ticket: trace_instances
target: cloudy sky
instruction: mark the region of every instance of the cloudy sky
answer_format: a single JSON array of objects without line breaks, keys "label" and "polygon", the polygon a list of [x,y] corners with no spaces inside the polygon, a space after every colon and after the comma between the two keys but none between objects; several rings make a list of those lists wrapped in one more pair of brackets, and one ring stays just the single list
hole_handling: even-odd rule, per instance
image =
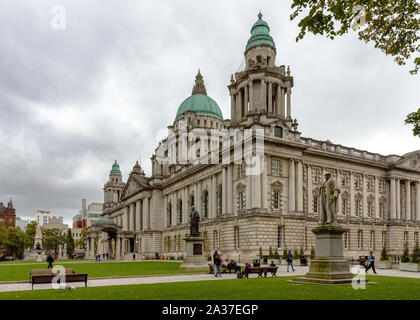
[{"label": "cloudy sky", "polygon": [[[406,115],[420,107],[420,77],[407,73],[411,66],[401,67],[372,46],[361,43],[353,33],[333,41],[320,37],[309,36],[296,44],[297,21],[290,22],[290,1],[259,0],[251,1],[196,1],[62,0],[18,0],[0,2],[0,201],[6,202],[12,197],[18,216],[33,217],[38,208],[64,214],[67,224],[80,207],[81,198],[86,198],[88,203],[103,200],[102,189],[115,158],[119,161],[125,180],[136,160],[140,159],[146,174],[150,173],[150,157],[166,127],[173,122],[178,106],[190,94],[197,69],[201,69],[209,95],[217,101],[225,117],[230,117],[230,100],[227,88],[231,74],[240,70],[243,60],[243,51],[260,8],[270,26],[277,49],[277,65],[290,65],[295,84],[292,94],[292,116],[298,119],[303,137],[310,137],[383,154],[403,154],[420,148],[419,138],[413,138],[410,127],[403,124]],[[65,8],[65,29],[54,29],[57,15],[53,9],[57,4]]]}]

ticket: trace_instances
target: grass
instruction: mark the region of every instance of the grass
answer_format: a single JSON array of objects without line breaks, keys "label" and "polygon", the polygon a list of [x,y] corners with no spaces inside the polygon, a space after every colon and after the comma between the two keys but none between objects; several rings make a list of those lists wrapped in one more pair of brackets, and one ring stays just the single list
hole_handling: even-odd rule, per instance
[{"label": "grass", "polygon": [[[156,275],[169,274],[195,273],[204,271],[191,271],[179,270],[180,262],[158,262],[148,261],[146,262],[115,262],[103,263],[97,262],[87,263],[67,263],[63,265],[66,268],[74,268],[76,273],[87,273],[89,278],[103,277],[124,276]],[[42,264],[28,265],[15,265],[5,266],[7,265],[0,266],[0,282],[15,281],[24,281],[29,279],[29,269],[43,269],[47,267],[46,263]],[[60,263],[54,263],[55,267]]]},{"label": "grass", "polygon": [[[17,260],[13,261],[14,260],[10,261],[0,261],[0,267],[2,263],[3,264],[18,264],[35,263],[39,263],[38,261],[34,260]],[[63,262],[82,261],[86,261],[89,259],[76,259],[78,260],[72,259],[61,259],[60,260],[56,260],[55,259],[56,263]]]},{"label": "grass", "polygon": [[172,283],[98,287],[78,288],[74,291],[42,290],[0,293],[0,300],[30,300],[34,299],[47,300],[153,300],[177,300],[181,299],[202,300],[226,299],[231,300],[245,300],[249,299],[262,300],[402,300],[406,299],[413,300],[420,300],[420,279],[390,277],[380,276],[368,276],[369,281],[376,282],[376,284],[368,284],[365,290],[354,290],[351,285],[341,286],[327,286],[307,284],[298,284],[287,281],[293,278],[290,277],[238,279]]}]

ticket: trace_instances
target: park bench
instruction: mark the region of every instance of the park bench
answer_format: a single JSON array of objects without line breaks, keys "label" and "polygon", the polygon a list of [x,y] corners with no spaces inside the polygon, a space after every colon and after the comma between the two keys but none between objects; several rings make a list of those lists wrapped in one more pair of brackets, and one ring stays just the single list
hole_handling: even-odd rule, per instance
[{"label": "park bench", "polygon": [[242,277],[244,277],[248,278],[248,276],[250,273],[254,273],[258,274],[258,277],[262,277],[263,273],[265,278],[267,275],[267,273],[271,273],[273,277],[276,276],[276,275],[278,268],[276,265],[275,267],[269,266],[265,266],[261,267],[251,267],[242,271]]},{"label": "park bench", "polygon": [[[210,272],[208,272],[212,274],[215,273],[216,268],[215,264],[208,264],[209,266]],[[228,270],[230,270],[226,267],[222,266],[220,266],[220,270],[223,274],[224,273]]]},{"label": "park bench", "polygon": [[[51,269],[31,269],[29,274],[30,280],[32,284],[32,290],[34,285],[35,284],[39,284],[52,283],[52,281],[57,274],[53,273]],[[73,268],[65,268],[65,282],[85,282],[85,286],[87,287],[87,282],[88,274],[76,274]],[[59,274],[59,272],[61,271],[57,270]]]}]

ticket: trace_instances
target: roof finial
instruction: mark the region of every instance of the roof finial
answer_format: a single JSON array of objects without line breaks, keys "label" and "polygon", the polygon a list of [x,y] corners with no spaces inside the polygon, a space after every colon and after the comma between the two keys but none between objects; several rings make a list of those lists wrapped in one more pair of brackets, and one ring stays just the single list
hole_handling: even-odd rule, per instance
[{"label": "roof finial", "polygon": [[201,74],[200,70],[199,68],[197,75],[196,74],[195,84],[192,91],[192,95],[197,94],[202,94],[207,95],[206,89],[204,84],[203,77]]},{"label": "roof finial", "polygon": [[262,16],[261,10],[260,8],[258,16],[259,20],[261,20],[263,15]]}]

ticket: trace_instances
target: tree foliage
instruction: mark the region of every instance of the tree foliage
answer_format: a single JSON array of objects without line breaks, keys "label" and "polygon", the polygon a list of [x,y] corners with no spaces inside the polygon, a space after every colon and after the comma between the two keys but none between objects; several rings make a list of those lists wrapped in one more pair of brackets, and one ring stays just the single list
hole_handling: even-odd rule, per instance
[{"label": "tree foliage", "polygon": [[67,253],[69,257],[74,253],[75,245],[74,239],[72,235],[71,229],[68,229],[68,231],[67,236],[65,241]]},{"label": "tree foliage", "polygon": [[42,243],[43,241],[43,248],[49,250],[53,250],[57,253],[61,245],[63,247],[66,241],[66,237],[61,234],[61,230],[55,228],[51,229],[44,228],[42,231],[43,238]]},{"label": "tree foliage", "polygon": [[408,245],[408,242],[405,242],[404,247],[403,253],[401,257],[401,262],[406,263],[408,263],[410,261],[410,257]]},{"label": "tree foliage", "polygon": [[375,47],[379,49],[387,55],[391,55],[399,65],[403,65],[413,56],[414,69],[409,72],[416,75],[420,66],[420,22],[420,3],[414,0],[298,0],[293,0],[291,19],[301,18],[298,24],[301,30],[295,41],[302,40],[307,32],[323,35],[332,39],[345,34],[351,30],[357,31],[359,39],[366,43],[373,42]]},{"label": "tree foliage", "polygon": [[415,136],[419,136],[420,138],[420,108],[415,112],[409,113],[405,121],[405,124],[410,124],[414,126],[412,130],[413,130],[413,135]]},{"label": "tree foliage", "polygon": [[86,250],[87,246],[87,229],[88,228],[84,227],[81,232],[81,235],[79,240],[76,240],[75,245],[77,247],[82,250]]},{"label": "tree foliage", "polygon": [[412,253],[411,258],[411,262],[416,263],[420,263],[420,251],[419,242],[417,241]]},{"label": "tree foliage", "polygon": [[5,234],[5,238],[7,238],[3,241],[3,245],[8,255],[13,255],[14,259],[19,258],[21,258],[23,255],[26,237],[26,234],[19,227],[13,228],[15,227],[10,227],[6,230]]},{"label": "tree foliage", "polygon": [[26,236],[25,248],[33,248],[34,246],[34,238],[35,240],[37,222],[35,221],[31,221],[26,227],[26,231],[25,231],[27,238]]},{"label": "tree foliage", "polygon": [[5,227],[3,222],[0,222],[0,245],[2,245],[4,240],[6,239],[6,232]]},{"label": "tree foliage", "polygon": [[388,256],[386,248],[386,244],[385,242],[381,252],[381,259],[379,260],[383,261],[387,261],[388,260]]}]

